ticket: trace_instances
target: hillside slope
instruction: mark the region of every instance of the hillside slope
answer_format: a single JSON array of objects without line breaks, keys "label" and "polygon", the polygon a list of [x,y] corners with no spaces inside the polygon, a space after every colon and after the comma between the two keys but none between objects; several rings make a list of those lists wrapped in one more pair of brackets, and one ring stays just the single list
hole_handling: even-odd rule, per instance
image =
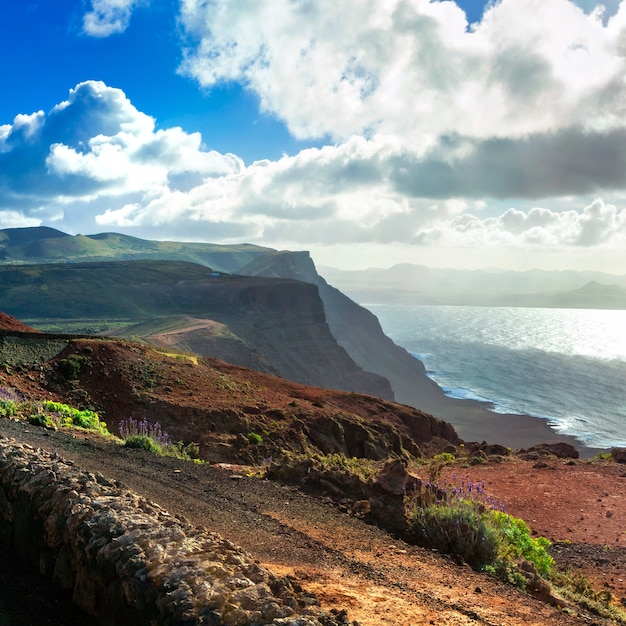
[{"label": "hillside slope", "polygon": [[82,235],[72,236],[57,230],[45,227],[13,228],[0,230],[0,261],[5,263],[34,264],[50,263],[149,259],[154,260],[178,260],[201,264],[223,272],[229,272],[272,249],[248,244],[222,245],[206,243],[168,242],[146,240],[116,233],[104,233],[86,236]]},{"label": "hillside slope", "polygon": [[489,576],[459,565],[433,551],[408,545],[373,525],[339,511],[329,500],[310,497],[296,488],[246,476],[244,467],[200,466],[124,448],[95,439],[77,440],[69,434],[26,428],[0,417],[0,433],[67,458],[81,468],[114,479],[176,515],[181,515],[194,524],[205,527],[244,549],[264,567],[281,576],[287,576],[305,591],[315,593],[326,611],[347,611],[346,625],[355,620],[361,626],[573,626],[589,625],[610,626],[608,620],[577,614],[572,615],[551,606]]},{"label": "hillside slope", "polygon": [[[261,359],[271,365],[270,371],[297,382],[328,388],[366,392],[390,399],[394,397],[388,382],[382,377],[363,371],[337,343],[328,328],[322,302],[315,286],[290,279],[273,279],[229,275],[213,271],[201,265],[178,261],[120,261],[114,262],[44,265],[0,266],[0,303],[10,315],[33,322],[52,318],[65,323],[78,318],[92,320],[124,320],[129,323],[174,316],[192,316],[219,322]],[[207,348],[205,355],[227,358],[231,353],[220,353],[218,343],[212,349]],[[138,330],[128,331],[137,335]]]},{"label": "hillside slope", "polygon": [[[388,456],[405,457],[440,451],[446,446],[460,441],[452,426],[420,411],[371,396],[305,386],[277,377],[212,359],[161,352],[148,346],[120,340],[41,334],[8,332],[0,335],[0,362],[7,364],[0,378],[0,387],[16,390],[30,397],[52,397],[82,407],[97,408],[113,432],[117,430],[119,421],[128,419],[158,421],[175,441],[198,442],[203,457],[216,461],[251,461],[280,455],[284,449],[296,453],[342,453],[349,457],[382,459]],[[251,445],[248,439],[250,433],[259,434],[262,440]]]}]

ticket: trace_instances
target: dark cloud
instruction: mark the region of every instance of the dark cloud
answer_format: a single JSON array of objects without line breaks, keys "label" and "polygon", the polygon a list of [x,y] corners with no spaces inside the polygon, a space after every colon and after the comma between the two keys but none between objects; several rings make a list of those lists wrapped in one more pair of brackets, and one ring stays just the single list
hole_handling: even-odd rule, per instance
[{"label": "dark cloud", "polygon": [[398,191],[415,197],[526,198],[530,199],[594,193],[601,191],[626,189],[626,128],[603,132],[591,132],[576,127],[549,134],[534,135],[521,139],[502,138],[482,140],[448,137],[441,140],[437,147],[421,158],[406,152],[390,158],[391,177]]}]

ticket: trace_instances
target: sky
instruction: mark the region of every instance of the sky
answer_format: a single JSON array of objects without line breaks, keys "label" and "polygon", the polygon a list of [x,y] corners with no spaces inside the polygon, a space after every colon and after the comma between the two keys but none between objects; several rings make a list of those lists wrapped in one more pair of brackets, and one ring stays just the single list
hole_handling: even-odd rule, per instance
[{"label": "sky", "polygon": [[316,264],[351,269],[417,263],[434,267],[528,269],[590,269],[626,274],[626,0],[561,0],[357,0],[65,0],[4,0],[0,32],[0,228],[47,226],[72,234],[118,232],[149,239],[257,244],[279,249],[309,250]]}]

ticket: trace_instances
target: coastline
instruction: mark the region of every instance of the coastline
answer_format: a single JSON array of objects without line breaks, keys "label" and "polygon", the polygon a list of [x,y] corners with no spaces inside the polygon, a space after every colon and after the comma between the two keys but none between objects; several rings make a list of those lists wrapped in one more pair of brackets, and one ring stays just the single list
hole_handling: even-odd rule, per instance
[{"label": "coastline", "polygon": [[559,433],[552,428],[546,419],[528,415],[498,413],[492,410],[490,403],[467,399],[452,398],[444,395],[443,399],[433,413],[437,417],[452,424],[461,438],[466,441],[478,441],[504,445],[515,450],[526,448],[542,443],[552,443],[563,442],[573,445],[579,452],[581,459],[590,458],[605,450],[589,447],[573,436]]},{"label": "coastline", "polygon": [[583,459],[591,458],[607,449],[590,447],[573,436],[559,433],[552,428],[547,419],[529,415],[500,413],[494,411],[492,402],[447,396],[440,386],[428,376],[422,361],[405,351],[406,355],[410,360],[405,360],[406,370],[401,373],[395,370],[392,382],[397,401],[428,413],[453,425],[461,439],[468,442],[480,442],[485,441],[492,444],[501,444],[514,450],[525,449],[539,444],[564,442],[573,445]]}]

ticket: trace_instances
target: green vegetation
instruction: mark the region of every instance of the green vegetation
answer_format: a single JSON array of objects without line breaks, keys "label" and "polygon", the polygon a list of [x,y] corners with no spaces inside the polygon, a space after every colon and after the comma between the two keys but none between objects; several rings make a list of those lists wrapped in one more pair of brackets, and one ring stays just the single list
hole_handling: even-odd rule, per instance
[{"label": "green vegetation", "polygon": [[472,503],[461,501],[452,506],[444,503],[413,509],[410,519],[413,536],[417,543],[430,548],[434,548],[443,553],[457,556],[476,569],[482,569],[496,562],[499,550],[499,535],[490,523],[489,517],[480,512]]},{"label": "green vegetation", "polygon": [[72,354],[68,358],[59,360],[59,370],[64,379],[68,381],[73,381],[78,379],[80,375],[83,366],[87,360],[86,357],[80,355]]},{"label": "green vegetation", "polygon": [[452,454],[447,452],[443,452],[435,455],[429,462],[428,469],[429,481],[434,484],[439,478],[444,467],[455,461],[456,457]]},{"label": "green vegetation", "polygon": [[197,443],[191,443],[185,444],[181,441],[173,443],[167,433],[163,431],[159,423],[150,423],[147,419],[141,420],[130,419],[120,421],[118,428],[125,447],[145,450],[157,455],[171,457],[198,463],[204,462],[200,457],[200,449]]},{"label": "green vegetation", "polygon": [[158,443],[153,439],[146,435],[130,435],[124,441],[125,447],[137,449],[142,449],[157,455],[162,456],[164,455],[164,447]]},{"label": "green vegetation", "polygon": [[27,400],[20,394],[11,390],[2,388],[0,392],[0,416],[7,417],[12,417],[25,420],[34,425],[53,429],[70,427],[79,428],[95,431],[106,436],[110,435],[105,423],[101,421],[97,413],[88,409],[78,409],[63,403],[48,400],[38,401]]},{"label": "green vegetation", "polygon": [[247,436],[248,442],[251,444],[255,445],[259,444],[263,442],[263,437],[257,433],[253,432],[250,432]]},{"label": "green vegetation", "polygon": [[344,454],[337,453],[325,455],[314,455],[313,462],[323,470],[330,471],[346,472],[352,474],[365,481],[375,476],[379,469],[380,464],[375,461],[366,458],[346,457]]},{"label": "green vegetation", "polygon": [[[485,494],[484,483],[473,483],[464,477],[459,481],[454,473],[451,483],[426,483],[406,498],[407,514],[410,526],[410,536],[415,543],[454,556],[478,570],[482,570],[523,589],[536,582],[535,577],[540,577],[551,593],[557,592],[557,601],[572,602],[598,615],[626,625],[626,612],[616,604],[609,590],[596,591],[586,577],[558,570],[548,550],[552,542],[543,537],[533,537],[531,530],[525,521],[504,512],[502,505]],[[438,455],[437,463],[450,462],[445,456]]]},{"label": "green vegetation", "polygon": [[611,453],[609,452],[601,452],[593,457],[594,462],[595,461],[612,461],[613,457]]},{"label": "green vegetation", "polygon": [[201,264],[222,272],[232,272],[266,253],[272,249],[249,244],[221,245],[207,243],[151,241],[116,233],[105,233],[86,236],[80,235],[72,236],[54,229],[43,227],[36,227],[27,229],[20,229],[19,233],[12,229],[0,231],[4,257],[4,261],[14,264],[59,263],[94,261],[123,261],[143,259],[170,259]]},{"label": "green vegetation", "polygon": [[541,577],[549,578],[554,562],[547,549],[552,543],[543,537],[533,538],[529,527],[525,522],[504,512],[502,505],[485,496],[483,483],[473,483],[464,477],[458,482],[455,474],[452,483],[445,482],[442,489],[437,483],[429,483],[407,498],[408,514],[412,536],[416,543],[456,556],[476,569],[487,571],[521,587],[525,587],[525,578],[517,569],[517,564],[523,561],[531,562]]},{"label": "green vegetation", "polygon": [[585,608],[592,613],[610,620],[615,624],[626,624],[626,611],[613,603],[614,599],[609,589],[596,590],[591,582],[586,576],[569,572],[555,572],[551,578],[551,582],[563,598]]}]

